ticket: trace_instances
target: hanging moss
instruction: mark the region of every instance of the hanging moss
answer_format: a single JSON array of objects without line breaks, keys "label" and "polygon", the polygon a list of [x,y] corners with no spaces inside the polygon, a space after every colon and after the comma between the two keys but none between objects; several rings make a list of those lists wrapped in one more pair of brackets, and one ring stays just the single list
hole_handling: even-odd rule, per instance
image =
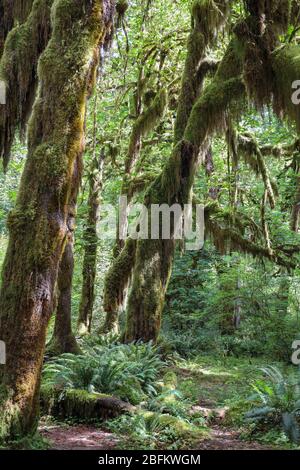
[{"label": "hanging moss", "polygon": [[277,193],[277,188],[275,183],[271,181],[268,169],[265,163],[264,158],[257,142],[253,136],[248,133],[243,134],[245,135],[240,135],[236,136],[237,144],[237,151],[243,158],[246,164],[248,164],[256,174],[261,176],[265,186],[270,204],[271,208],[274,209],[275,205],[275,201],[274,188]]},{"label": "hanging moss", "polygon": [[156,96],[152,103],[138,118],[134,124],[131,135],[129,145],[127,157],[125,161],[125,173],[130,173],[130,171],[135,164],[138,156],[142,139],[148,134],[152,131],[155,126],[163,116],[166,109],[167,103],[167,94],[166,90],[162,89]]},{"label": "hanging moss", "polygon": [[25,22],[32,8],[33,0],[0,0],[0,60],[2,55],[6,38],[9,31],[13,28],[14,24],[18,23],[19,24]]},{"label": "hanging moss", "polygon": [[300,50],[299,46],[291,44],[284,46],[272,54],[272,65],[275,75],[274,104],[275,110],[281,118],[285,116],[296,122],[297,130],[300,131],[300,105],[295,105],[292,101],[292,94],[293,92],[292,85],[294,81],[299,80],[300,74]]},{"label": "hanging moss", "polygon": [[127,0],[119,0],[116,5],[116,11],[117,15],[116,24],[117,28],[120,28],[124,19],[126,13],[129,7]]},{"label": "hanging moss", "polygon": [[[251,255],[258,258],[265,258],[289,269],[293,269],[296,265],[293,260],[280,253],[275,250],[270,250],[270,246],[266,248],[244,237],[235,227],[231,227],[224,223],[226,220],[226,214],[224,218],[223,212],[216,203],[206,206],[205,211],[205,221],[206,233],[212,240],[216,248],[221,254],[225,254],[231,251],[236,251]],[[261,233],[260,231],[257,235]]]},{"label": "hanging moss", "polygon": [[272,61],[271,57],[273,52],[280,44],[280,39],[279,35],[286,33],[290,21],[291,7],[291,0],[285,0],[281,2],[278,0],[271,0],[267,2],[263,0],[258,1],[248,0],[246,3],[246,7],[250,15],[235,26],[234,31],[241,43],[244,56],[244,70],[243,74],[248,96],[255,104],[259,108],[272,102],[274,90],[274,73],[272,67]]},{"label": "hanging moss", "polygon": [[[30,15],[25,23],[17,25],[9,34],[6,40],[4,51],[0,64],[0,79],[6,83],[7,90],[6,103],[3,107],[0,119],[0,158],[3,158],[4,167],[6,168],[10,157],[11,146],[17,129],[24,134],[25,127],[30,114],[36,90],[37,80],[37,63],[40,55],[46,46],[50,36],[50,10],[53,0],[35,0]],[[22,4],[24,2],[16,2]]]}]

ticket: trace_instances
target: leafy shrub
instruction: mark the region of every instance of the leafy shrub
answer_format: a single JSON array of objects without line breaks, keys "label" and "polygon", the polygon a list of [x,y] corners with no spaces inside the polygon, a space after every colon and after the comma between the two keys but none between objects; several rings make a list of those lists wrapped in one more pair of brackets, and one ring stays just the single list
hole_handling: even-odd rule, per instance
[{"label": "leafy shrub", "polygon": [[284,377],[278,368],[271,366],[261,369],[267,378],[259,380],[253,385],[255,392],[253,399],[261,406],[255,406],[252,410],[245,414],[245,419],[252,422],[276,425],[281,424],[286,435],[293,443],[300,444],[300,429],[298,421],[300,414],[300,382],[299,371],[296,377]]},{"label": "leafy shrub", "polygon": [[94,340],[84,342],[82,346],[84,355],[64,354],[46,363],[43,372],[43,385],[54,386],[63,389],[69,388],[86,390],[90,392],[110,393],[133,404],[137,404],[144,400],[146,396],[154,396],[157,392],[155,385],[158,375],[165,365],[160,358],[157,350],[151,343],[145,344],[127,344],[109,343],[98,341],[98,345]]},{"label": "leafy shrub", "polygon": [[156,448],[181,449],[187,441],[201,440],[208,432],[204,426],[196,426],[189,420],[167,414],[162,414],[158,412],[153,412],[143,411],[133,415],[124,415],[109,422],[108,426],[110,430],[118,434],[127,435],[130,442],[134,449],[140,448],[145,449],[145,448],[156,449]]}]

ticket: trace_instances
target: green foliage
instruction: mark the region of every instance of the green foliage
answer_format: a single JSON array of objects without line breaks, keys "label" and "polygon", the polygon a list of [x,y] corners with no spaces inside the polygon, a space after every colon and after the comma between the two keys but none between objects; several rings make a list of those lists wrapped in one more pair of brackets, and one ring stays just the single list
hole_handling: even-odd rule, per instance
[{"label": "green foliage", "polygon": [[[233,355],[237,357],[245,355],[253,357],[266,355],[274,360],[290,361],[292,342],[299,336],[300,328],[298,316],[299,300],[295,287],[298,283],[296,272],[293,278],[286,273],[278,272],[274,277],[274,266],[270,263],[263,264],[248,257],[243,257],[234,253],[230,256],[221,256],[207,244],[205,249],[198,253],[187,253],[177,258],[168,291],[164,314],[163,332],[161,336],[162,347],[167,351],[175,351],[185,358],[200,352],[222,356]],[[234,320],[238,307],[239,323],[235,327]]]},{"label": "green foliage", "polygon": [[102,344],[91,344],[87,341],[82,345],[83,355],[64,354],[57,358],[52,360],[45,364],[43,372],[43,385],[57,387],[61,389],[81,389],[91,392],[110,393],[133,404],[138,404],[148,396],[152,396],[157,393],[155,382],[164,365],[156,349],[150,344],[133,344],[123,345],[118,343]]},{"label": "green foliage", "polygon": [[206,436],[207,432],[204,426],[195,426],[189,420],[167,414],[163,414],[156,412],[142,412],[131,416],[125,415],[109,423],[109,429],[117,433],[121,433],[128,436],[128,440],[126,443],[126,448],[141,449],[181,449],[188,444],[190,446],[194,442],[201,439]]},{"label": "green foliage", "polygon": [[265,375],[265,379],[257,380],[253,386],[255,393],[253,400],[259,401],[262,406],[254,408],[245,415],[245,419],[254,422],[262,423],[273,426],[281,424],[286,435],[290,440],[296,444],[300,444],[300,429],[299,425],[300,411],[300,371],[298,370],[297,376],[289,377],[284,376],[278,368],[272,366],[261,369]]}]

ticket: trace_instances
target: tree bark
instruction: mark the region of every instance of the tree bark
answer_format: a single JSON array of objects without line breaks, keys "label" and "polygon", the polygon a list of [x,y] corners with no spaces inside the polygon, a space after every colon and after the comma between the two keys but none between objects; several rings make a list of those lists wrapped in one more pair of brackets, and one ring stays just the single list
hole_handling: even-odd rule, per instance
[{"label": "tree bark", "polygon": [[54,329],[52,338],[47,347],[47,354],[51,356],[56,356],[65,353],[79,354],[80,350],[75,337],[72,331],[72,286],[74,267],[74,252],[73,254],[74,238],[73,233],[74,227],[73,222],[74,218],[75,206],[73,206],[69,216],[68,225],[68,229],[69,231],[66,244],[59,268],[57,286],[58,296],[58,300],[56,308],[55,321]]},{"label": "tree bark", "polygon": [[95,296],[95,283],[97,263],[97,250],[98,244],[97,229],[97,225],[99,214],[100,201],[103,179],[104,152],[101,152],[100,158],[94,158],[91,170],[90,179],[90,185],[88,203],[88,215],[86,228],[84,234],[85,245],[83,267],[83,277],[81,299],[78,320],[78,331],[80,335],[83,335],[91,332],[92,319]]},{"label": "tree bark", "polygon": [[[167,204],[171,206],[175,203],[184,204],[190,201],[195,171],[199,160],[199,152],[204,155],[207,150],[207,136],[223,125],[224,115],[231,102],[243,96],[244,88],[239,77],[241,66],[233,47],[229,47],[229,51],[225,56],[212,83],[202,95],[203,75],[200,81],[197,72],[201,63],[205,58],[206,48],[214,39],[216,30],[221,27],[224,21],[227,1],[223,3],[224,12],[220,13],[220,17],[214,18],[214,24],[204,27],[202,22],[204,11],[207,5],[199,2],[194,2],[193,13],[193,27],[189,40],[188,49],[175,129],[175,146],[171,157],[160,176],[150,188],[145,197],[145,203],[149,209],[149,220],[151,220],[150,204]],[[171,240],[138,240],[137,245],[132,285],[128,300],[125,342],[140,340],[147,341],[152,340],[156,341],[160,330],[161,316],[166,291],[172,268],[175,244],[172,231]]]},{"label": "tree bark", "polygon": [[[77,193],[80,180],[81,158],[84,145],[83,141],[86,100],[94,75],[91,68],[97,64],[99,44],[104,41],[113,11],[112,2],[103,0],[68,0],[57,0],[52,15],[52,37],[39,61],[39,91],[29,125],[28,144],[28,155],[15,208],[9,217],[9,244],[3,270],[0,297],[0,338],[6,343],[7,359],[5,366],[1,367],[0,440],[6,441],[35,433],[38,418],[40,377],[44,351],[46,330],[53,308],[53,293],[60,261],[66,242],[69,204]],[[74,175],[78,176],[74,186]]]}]

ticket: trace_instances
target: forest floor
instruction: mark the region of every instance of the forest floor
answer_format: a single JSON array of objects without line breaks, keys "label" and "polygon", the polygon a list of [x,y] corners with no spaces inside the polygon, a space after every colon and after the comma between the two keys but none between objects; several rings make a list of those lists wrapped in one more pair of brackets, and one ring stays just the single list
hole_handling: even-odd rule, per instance
[{"label": "forest floor", "polygon": [[[119,448],[120,438],[112,433],[94,427],[81,425],[75,426],[67,426],[60,424],[52,427],[42,426],[40,429],[41,434],[50,442],[50,449],[55,450],[113,450]],[[274,446],[270,446],[264,445],[255,441],[251,441],[241,440],[238,432],[231,429],[219,426],[212,426],[211,431],[210,438],[202,440],[196,448],[200,450],[259,450],[274,449]]]},{"label": "forest floor", "polygon": [[209,357],[201,357],[188,361],[180,361],[169,369],[175,372],[178,379],[178,391],[191,405],[189,415],[197,414],[203,416],[206,420],[208,431],[201,440],[183,440],[171,445],[160,442],[153,446],[141,439],[135,442],[134,436],[122,431],[122,424],[116,432],[112,431],[104,424],[97,426],[41,422],[40,433],[49,443],[51,449],[81,450],[86,449],[95,450],[165,448],[189,449],[210,450],[244,450],[285,449],[290,448],[282,433],[278,431],[260,435],[252,435],[243,422],[243,415],[249,403],[248,398],[251,391],[251,384],[257,376],[258,367],[263,365],[262,361],[234,359],[213,359]]}]

